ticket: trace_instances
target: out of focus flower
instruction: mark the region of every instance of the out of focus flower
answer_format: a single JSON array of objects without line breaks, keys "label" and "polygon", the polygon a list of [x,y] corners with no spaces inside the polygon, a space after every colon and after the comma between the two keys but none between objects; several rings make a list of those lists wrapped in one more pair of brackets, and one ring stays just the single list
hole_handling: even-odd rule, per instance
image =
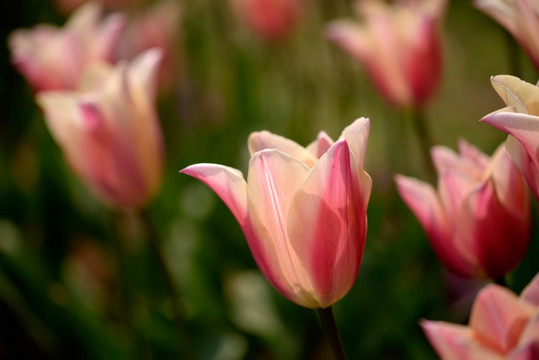
[{"label": "out of focus flower", "polygon": [[534,360],[538,358],[539,352],[539,275],[537,275],[518,297],[506,288],[493,284],[488,285],[480,291],[475,301],[470,318],[469,326],[460,325],[442,322],[424,320],[421,324],[430,342],[442,360],[466,360],[470,359],[493,360]]},{"label": "out of focus flower", "polygon": [[305,148],[290,140],[265,131],[252,133],[248,142],[251,157],[247,182],[240,171],[225,166],[212,164],[198,164],[187,167],[182,172],[201,180],[213,189],[227,205],[242,228],[256,262],[265,276],[282,295],[299,305],[311,308],[327,308],[345,296],[355,282],[363,254],[367,227],[366,210],[371,189],[371,179],[364,169],[364,159],[370,124],[368,119],[361,118],[346,128],[338,141],[334,143],[326,133],[321,132],[317,140]]},{"label": "out of focus flower", "polygon": [[179,56],[177,51],[179,36],[178,37],[181,11],[180,3],[177,1],[170,0],[158,2],[141,14],[130,19],[125,33],[119,45],[117,55],[118,59],[131,59],[148,49],[155,48],[160,48],[163,52],[163,58],[159,67],[159,83],[160,87],[166,89],[170,87],[176,75],[176,69],[178,69]]},{"label": "out of focus flower", "polygon": [[53,0],[57,8],[64,13],[69,13],[77,8],[82,5],[89,2],[97,2],[101,4],[107,8],[120,8],[125,6],[133,2],[133,0]]},{"label": "out of focus flower", "polygon": [[523,174],[535,197],[539,202],[539,159],[538,155],[539,141],[539,87],[531,84],[509,75],[492,76],[491,82],[494,88],[508,106],[485,116],[482,120],[509,134],[506,144],[506,148],[513,161]]},{"label": "out of focus flower", "polygon": [[85,68],[88,64],[98,61],[113,61],[114,51],[125,22],[123,16],[116,14],[109,15],[102,20],[99,6],[94,3],[89,3],[73,14],[64,28],[59,28],[49,25],[39,25],[30,30],[23,29],[15,30],[9,37],[9,45],[12,51],[12,59],[14,64],[36,91],[55,90],[73,90],[77,88]]},{"label": "out of focus flower", "polygon": [[435,94],[440,81],[442,69],[442,43],[440,26],[447,0],[414,0],[410,1],[400,1],[393,5],[386,4],[380,1],[362,1],[357,3],[357,14],[365,20],[362,25],[349,20],[337,20],[330,23],[327,28],[327,36],[349,53],[365,67],[372,81],[382,96],[390,103],[399,107],[421,107]]},{"label": "out of focus flower", "polygon": [[463,277],[486,277],[498,279],[516,267],[525,255],[529,243],[531,218],[529,195],[524,179],[507,154],[502,144],[490,158],[466,142],[462,140],[458,143],[460,155],[443,146],[433,147],[431,153],[438,176],[438,191],[431,185],[422,181],[400,175],[396,176],[397,188],[404,201],[415,214],[429,237],[432,247],[442,263],[451,271]]},{"label": "out of focus flower", "polygon": [[152,198],[159,186],[162,173],[163,153],[162,136],[154,104],[156,71],[161,55],[160,50],[150,50],[133,60],[130,64],[120,63],[114,68],[107,64],[94,64],[88,68],[81,89],[77,91],[51,91],[38,94],[38,102],[44,111],[46,122],[54,138],[62,149],[70,164],[78,175],[109,204],[118,207],[142,207]]},{"label": "out of focus flower", "polygon": [[538,72],[539,70],[539,2],[536,0],[475,0],[475,5],[484,12],[494,19],[513,35],[513,37],[517,40],[528,55]]},{"label": "out of focus flower", "polygon": [[304,0],[231,0],[233,7],[239,18],[249,26],[254,31],[267,40],[277,40],[285,37],[292,32],[302,13],[304,6]]}]

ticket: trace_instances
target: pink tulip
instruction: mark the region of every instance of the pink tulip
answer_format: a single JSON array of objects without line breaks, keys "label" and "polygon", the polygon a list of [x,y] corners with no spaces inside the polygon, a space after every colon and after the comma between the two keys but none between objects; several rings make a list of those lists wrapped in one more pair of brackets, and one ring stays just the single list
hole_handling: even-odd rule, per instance
[{"label": "pink tulip", "polygon": [[539,2],[536,0],[475,0],[475,4],[479,9],[487,14],[495,20],[514,36],[514,37],[526,52],[537,70],[539,72]]},{"label": "pink tulip", "polygon": [[379,1],[368,1],[358,2],[357,11],[358,15],[364,18],[364,24],[358,24],[348,20],[339,20],[331,22],[327,29],[328,37],[364,65],[374,84],[382,96],[390,103],[399,107],[422,107],[435,93],[440,82],[442,67],[442,43],[440,25],[447,0],[398,1],[395,5],[389,5]]},{"label": "pink tulip", "polygon": [[160,48],[163,52],[163,58],[160,64],[159,71],[159,84],[161,89],[167,89],[173,83],[179,63],[179,55],[177,51],[180,27],[179,26],[181,9],[177,1],[168,0],[157,2],[156,4],[130,19],[120,45],[117,49],[117,57],[121,59],[132,59],[140,53],[152,48]]},{"label": "pink tulip", "polygon": [[161,178],[163,158],[163,147],[162,136],[154,104],[156,68],[161,57],[160,50],[150,50],[133,60],[130,64],[120,63],[114,68],[107,64],[94,64],[87,69],[85,80],[79,91],[50,91],[39,93],[37,99],[45,114],[45,119],[54,139],[58,142],[74,171],[106,202],[115,207],[138,208],[147,204],[158,188]]},{"label": "pink tulip", "polygon": [[31,30],[22,29],[16,30],[9,37],[9,45],[12,51],[12,60],[14,64],[37,92],[49,90],[73,90],[78,88],[85,67],[92,62],[101,61],[112,61],[114,50],[124,25],[124,19],[121,15],[113,14],[101,19],[99,6],[94,3],[89,3],[73,14],[64,28],[60,29],[50,25],[39,25]]},{"label": "pink tulip", "polygon": [[215,191],[227,205],[241,226],[255,260],[265,276],[278,291],[289,300],[309,308],[326,308],[344,297],[354,283],[360,266],[365,243],[367,226],[366,211],[371,189],[371,179],[363,169],[364,159],[370,124],[368,119],[360,118],[344,130],[338,141],[334,143],[326,133],[321,132],[316,141],[305,148],[292,141],[265,131],[252,133],[248,142],[251,157],[247,182],[240,171],[226,166],[211,164],[198,164],[187,167],[181,171],[202,181]]},{"label": "pink tulip", "polygon": [[516,165],[523,174],[535,197],[539,202],[539,159],[538,155],[539,143],[539,87],[523,81],[513,76],[505,75],[499,75],[491,79],[493,87],[508,106],[485,116],[482,120],[509,134],[506,144],[507,151]]},{"label": "pink tulip", "polygon": [[304,0],[231,0],[234,8],[239,18],[245,22],[251,29],[267,40],[278,40],[290,34],[298,21],[304,6]]},{"label": "pink tulip", "polygon": [[415,214],[428,236],[434,251],[442,263],[451,271],[460,276],[480,278],[486,277],[498,279],[516,267],[525,255],[529,241],[531,218],[529,196],[524,179],[501,145],[491,158],[461,139],[459,143],[460,155],[443,146],[433,147],[431,153],[438,176],[438,190],[428,183],[400,175],[396,176],[397,188],[403,200]]},{"label": "pink tulip", "polygon": [[469,326],[424,320],[421,324],[430,342],[442,360],[535,360],[539,358],[539,275],[537,275],[518,297],[506,288],[493,284],[488,285],[480,291],[473,305]]}]

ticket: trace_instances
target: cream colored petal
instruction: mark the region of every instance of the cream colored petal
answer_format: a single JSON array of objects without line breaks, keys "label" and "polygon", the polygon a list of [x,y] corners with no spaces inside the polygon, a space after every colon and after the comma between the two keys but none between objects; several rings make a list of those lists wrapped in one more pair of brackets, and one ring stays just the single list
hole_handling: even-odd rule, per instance
[{"label": "cream colored petal", "polygon": [[305,148],[293,141],[279,135],[273,134],[267,131],[252,132],[248,139],[248,146],[251,156],[257,152],[266,149],[275,149],[280,151],[301,162],[310,168],[315,164],[318,158]]}]

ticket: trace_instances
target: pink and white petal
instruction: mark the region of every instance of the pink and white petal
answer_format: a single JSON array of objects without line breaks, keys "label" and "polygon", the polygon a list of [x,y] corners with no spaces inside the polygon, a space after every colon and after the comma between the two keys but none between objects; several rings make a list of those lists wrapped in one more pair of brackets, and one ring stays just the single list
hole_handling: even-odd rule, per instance
[{"label": "pink and white petal", "polygon": [[97,34],[94,34],[92,54],[90,54],[93,58],[111,62],[115,61],[115,53],[122,35],[126,27],[127,23],[126,17],[122,14],[115,13],[108,16],[107,17],[100,26]]},{"label": "pink and white petal", "polygon": [[513,212],[504,207],[497,196],[493,179],[489,179],[468,196],[462,205],[458,220],[459,225],[455,238],[455,246],[460,250],[462,254],[476,259],[485,275],[493,279],[498,279],[514,269],[521,261],[527,250],[530,237],[530,223],[529,213],[525,215]]},{"label": "pink and white petal", "polygon": [[357,165],[361,171],[364,169],[364,162],[370,129],[370,122],[368,118],[361,117],[356,120],[350,125],[345,128],[342,133],[339,139],[343,139],[347,142],[354,159],[358,162]]},{"label": "pink and white petal", "polygon": [[517,139],[510,135],[509,135],[506,142],[506,149],[515,165],[520,170],[532,192],[536,200],[539,201],[539,166]]},{"label": "pink and white petal", "polygon": [[533,115],[539,115],[539,88],[514,76],[508,75],[499,75],[491,78],[491,82],[493,87],[505,103],[509,106],[515,107],[518,113],[521,113]]},{"label": "pink and white petal", "polygon": [[273,134],[267,131],[252,132],[248,139],[248,148],[252,157],[256,152],[267,149],[275,149],[280,151],[301,162],[310,168],[315,164],[318,158],[305,148],[293,141],[279,135]]},{"label": "pink and white petal", "polygon": [[290,206],[294,194],[309,174],[309,168],[299,161],[278,150],[262,150],[254,154],[250,162],[247,186],[249,214],[252,222],[253,228],[257,235],[256,243],[250,245],[253,254],[263,273],[274,286],[286,297],[292,301],[307,307],[317,307],[312,300],[312,287],[310,277],[299,260],[288,235],[287,226]]},{"label": "pink and white petal", "polygon": [[[539,351],[539,347],[536,348],[537,345],[539,345],[539,308],[535,308],[535,312],[529,321],[520,335],[517,348],[528,348],[531,343],[536,345],[531,348]],[[528,352],[523,349],[521,350],[525,353]]]},{"label": "pink and white petal", "polygon": [[435,189],[428,183],[409,177],[398,175],[395,178],[398,192],[403,200],[415,215],[426,232],[434,251],[442,263],[451,271],[463,277],[470,277],[475,275],[476,271],[476,265],[469,262],[461,256],[454,247],[451,241],[451,234],[447,218]]},{"label": "pink and white petal", "polygon": [[148,101],[153,102],[155,100],[157,85],[157,77],[158,67],[163,57],[162,49],[154,48],[149,50],[148,50],[133,59],[129,67],[127,76],[131,82],[130,85],[134,92],[135,102],[140,101]]},{"label": "pink and white petal", "polygon": [[480,342],[502,354],[506,354],[517,345],[520,335],[533,315],[534,309],[530,306],[520,301],[517,296],[506,288],[491,283],[479,292],[473,306],[470,319],[470,327],[474,332],[476,337]]},{"label": "pink and white petal", "polygon": [[329,135],[325,132],[321,130],[318,135],[316,140],[309,144],[306,149],[312,154],[318,158],[319,158],[332,146],[334,142]]},{"label": "pink and white petal", "polygon": [[[503,143],[493,155],[491,159],[491,163],[486,173],[487,176],[492,176],[496,189],[496,193],[500,201],[506,209],[524,218],[529,217],[530,208],[529,193],[526,182],[522,174],[511,159],[505,148]],[[491,170],[491,174],[487,173]]]},{"label": "pink and white petal", "polygon": [[520,299],[536,307],[539,307],[539,273],[538,273],[525,288],[522,292],[520,296]]},{"label": "pink and white petal", "polygon": [[[464,175],[467,174],[472,179],[480,180],[483,176],[484,167],[479,167],[478,164],[467,157],[461,156],[448,147],[442,146],[435,146],[431,148],[431,155],[434,166],[439,176],[449,170],[452,171],[457,171]],[[461,143],[465,141],[462,139]]]},{"label": "pink and white petal", "polygon": [[334,20],[327,25],[326,30],[326,35],[328,39],[339,45],[347,52],[361,62],[366,61],[371,57],[370,51],[372,39],[372,37],[365,28],[359,26],[354,22],[346,20]]},{"label": "pink and white petal", "polygon": [[465,172],[462,168],[446,169],[439,175],[438,184],[438,188],[441,200],[442,206],[445,209],[448,220],[451,227],[455,228],[459,220],[458,218],[464,200],[477,185],[477,179],[471,177],[469,173]]},{"label": "pink and white petal", "polygon": [[224,202],[230,210],[242,228],[243,228],[248,219],[247,190],[247,185],[240,171],[226,166],[214,164],[201,163],[189,166],[181,170],[180,173],[186,174],[195,178],[201,181],[210,187]]},{"label": "pink and white petal", "polygon": [[485,169],[488,165],[490,160],[488,156],[482,152],[476,147],[472,145],[464,139],[459,139],[458,144],[459,153],[463,158],[467,159],[472,163],[476,165],[480,169]]},{"label": "pink and white petal", "polygon": [[442,360],[503,360],[503,356],[483,347],[475,341],[473,333],[468,327],[444,322],[423,320],[421,326],[431,344],[440,358]]},{"label": "pink and white petal", "polygon": [[519,31],[519,15],[516,10],[516,7],[510,3],[505,1],[495,0],[475,0],[475,6],[487,14],[495,20],[510,32],[513,36],[518,37]]},{"label": "pink and white petal", "polygon": [[290,240],[301,262],[311,276],[317,307],[326,308],[342,298],[350,289],[355,281],[361,263],[366,237],[366,209],[362,209],[361,205],[370,194],[370,182],[363,184],[358,183],[351,167],[349,148],[345,140],[340,140],[331,147],[312,170],[305,182],[297,192],[292,201],[288,218],[288,231]]}]

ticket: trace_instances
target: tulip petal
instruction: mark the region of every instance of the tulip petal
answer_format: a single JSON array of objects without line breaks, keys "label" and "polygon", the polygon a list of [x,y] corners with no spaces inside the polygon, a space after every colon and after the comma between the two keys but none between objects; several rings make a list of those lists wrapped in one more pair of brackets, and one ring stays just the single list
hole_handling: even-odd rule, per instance
[{"label": "tulip petal", "polygon": [[503,357],[494,353],[488,349],[480,346],[475,341],[472,331],[467,327],[462,325],[458,325],[442,322],[422,320],[421,325],[429,341],[440,358],[444,360],[480,360],[484,359],[495,360],[503,360]]},{"label": "tulip petal", "polygon": [[518,113],[539,114],[539,90],[537,86],[526,82],[514,76],[508,75],[499,75],[491,78],[492,86],[506,104],[515,108]]},{"label": "tulip petal", "polygon": [[315,164],[318,158],[305,148],[293,141],[279,135],[273,134],[267,131],[252,132],[248,140],[248,145],[251,156],[258,151],[266,149],[275,149],[280,151],[301,162],[310,168]]},{"label": "tulip petal", "polygon": [[254,230],[258,236],[256,246],[250,246],[256,259],[263,259],[268,268],[260,268],[270,281],[285,297],[305,307],[317,307],[312,297],[312,286],[309,274],[305,270],[298,258],[289,238],[287,228],[287,222],[290,206],[293,196],[309,173],[309,168],[299,161],[278,150],[258,150],[251,159],[247,183],[248,201],[248,209]]},{"label": "tulip petal", "polygon": [[[136,57],[129,66],[128,75],[129,78],[132,82],[132,86],[135,91],[143,91],[143,94],[135,94],[135,96],[144,96],[147,102],[148,98],[151,102],[155,101],[157,84],[157,73],[158,67],[163,57],[163,53],[161,49],[155,48],[147,51]],[[138,101],[142,101],[140,97]]]},{"label": "tulip petal", "polygon": [[[509,138],[506,146],[508,152],[515,163],[525,177],[536,198],[539,198],[537,195],[539,187],[539,178],[538,174],[539,162],[539,141],[537,135],[539,131],[539,117],[525,114],[498,111],[485,116],[482,120],[516,138],[521,145],[517,144],[513,139]],[[522,150],[526,151],[526,156],[524,155]]]},{"label": "tulip petal", "polygon": [[[467,250],[473,252],[486,275],[491,278],[498,279],[516,267],[525,254],[529,243],[530,225],[529,214],[519,214],[511,212],[501,203],[497,195],[492,178],[486,181],[463,202],[459,218],[459,225],[455,239],[455,245],[463,251]],[[509,242],[508,239],[515,239]]]},{"label": "tulip petal", "polygon": [[247,185],[240,171],[230,167],[214,164],[201,163],[189,166],[179,172],[193,177],[201,181],[211,188],[224,202],[230,210],[242,228],[243,229],[248,218],[247,207]]},{"label": "tulip petal", "polygon": [[339,139],[345,139],[348,144],[350,150],[353,155],[353,158],[357,160],[357,164],[361,170],[364,168],[364,162],[369,134],[370,130],[370,122],[368,118],[363,117],[356,120],[350,125],[345,128],[342,133]]},{"label": "tulip petal", "polygon": [[506,288],[494,284],[490,284],[480,291],[474,303],[471,314],[470,321],[470,326],[476,335],[477,339],[482,343],[500,353],[504,354],[517,345],[520,335],[533,314],[533,308],[520,301],[517,296]]},{"label": "tulip petal", "polygon": [[535,276],[532,280],[525,288],[522,292],[520,298],[534,306],[539,307],[539,273],[535,275]]},{"label": "tulip petal", "polygon": [[[539,359],[539,340],[536,340],[519,347],[513,351],[511,353],[507,358],[507,360],[534,360]],[[537,328],[536,331],[539,331]]]},{"label": "tulip petal", "polygon": [[311,277],[318,304],[322,308],[329,306],[344,296],[352,286],[357,276],[365,244],[366,230],[366,210],[365,205],[369,196],[371,184],[370,179],[366,174],[357,182],[354,169],[351,167],[350,154],[347,143],[342,139],[336,143],[322,156],[292,200],[288,220],[288,231],[291,242],[300,260]]},{"label": "tulip petal", "polygon": [[397,185],[397,189],[401,197],[418,219],[427,234],[435,253],[445,266],[457,274],[465,277],[469,277],[475,274],[475,266],[465,260],[455,248],[451,241],[451,235],[448,222],[440,201],[434,188],[428,183],[409,177],[397,175],[395,181]]},{"label": "tulip petal", "polygon": [[531,318],[522,332],[519,339],[518,344],[518,348],[521,348],[516,351],[525,354],[531,353],[535,353],[539,356],[539,352],[535,352],[539,349],[539,309],[535,308],[535,312]]},{"label": "tulip petal", "polygon": [[325,131],[321,131],[318,135],[316,140],[309,144],[306,149],[312,154],[318,158],[320,158],[333,144],[334,142]]}]

